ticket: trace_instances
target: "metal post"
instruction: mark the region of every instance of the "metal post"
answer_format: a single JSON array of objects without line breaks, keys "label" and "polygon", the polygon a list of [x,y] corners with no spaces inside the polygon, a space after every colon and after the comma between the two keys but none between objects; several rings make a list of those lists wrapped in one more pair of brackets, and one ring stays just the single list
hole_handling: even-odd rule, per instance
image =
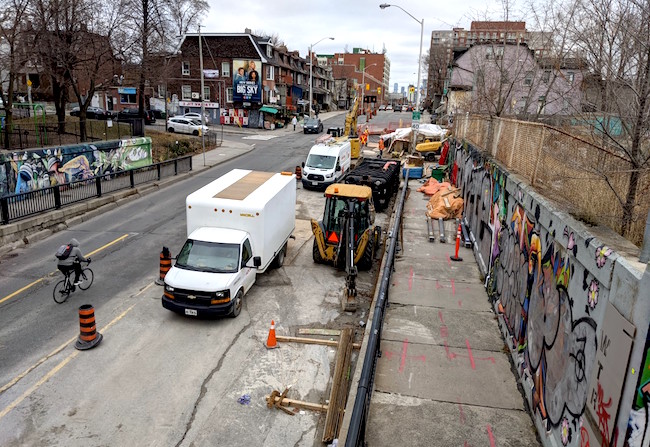
[{"label": "metal post", "polygon": [[312,90],[312,85],[313,69],[312,64],[313,66],[313,61],[312,52],[313,44],[311,44],[309,50],[309,64],[310,68],[309,89],[309,117],[312,118],[312,100],[313,102],[312,95],[313,95]]},{"label": "metal post", "polygon": [[1,198],[0,199],[0,209],[2,216],[2,224],[6,225],[7,224],[9,223],[9,214],[8,199],[7,197],[3,197]]},{"label": "metal post", "polygon": [[129,170],[130,187],[133,188],[135,187],[134,173],[132,169]]},{"label": "metal post", "polygon": [[202,122],[201,134],[203,157],[203,165],[206,166],[205,149],[204,131],[203,131],[205,124],[204,86],[203,62],[201,36],[201,25],[198,26],[199,42],[199,47],[200,69],[201,91],[200,95],[201,103],[201,124]]},{"label": "metal post", "polygon": [[95,176],[96,187],[97,197],[101,197],[102,196],[101,183],[101,178],[102,177],[98,176],[96,178]]},{"label": "metal post", "polygon": [[157,180],[160,181],[161,179],[161,163],[159,163],[156,165],[157,169]]},{"label": "metal post", "polygon": [[643,263],[647,263],[650,262],[650,210],[648,213],[645,230],[644,235],[644,240],[640,256],[639,261]]},{"label": "metal post", "polygon": [[55,185],[53,191],[55,206],[56,209],[60,209],[61,208],[61,204],[60,189],[59,185]]}]

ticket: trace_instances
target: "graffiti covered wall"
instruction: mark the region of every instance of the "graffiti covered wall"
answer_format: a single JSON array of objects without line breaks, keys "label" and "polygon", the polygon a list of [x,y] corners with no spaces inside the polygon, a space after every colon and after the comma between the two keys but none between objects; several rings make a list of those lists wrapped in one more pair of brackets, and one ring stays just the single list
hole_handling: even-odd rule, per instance
[{"label": "graffiti covered wall", "polygon": [[[610,295],[615,287],[618,295],[625,289],[613,284],[618,254],[589,233],[586,227],[555,207],[538,193],[471,145],[455,141],[455,158],[458,168],[458,183],[462,188],[466,205],[465,218],[471,234],[476,259],[486,279],[486,287],[527,397],[540,437],[545,445],[582,446],[623,445],[630,407],[624,408],[624,384],[630,374],[628,366],[636,329],[631,322],[635,304],[643,292],[637,291],[624,318],[611,303],[619,298]],[[645,409],[650,395],[649,379],[639,383],[649,394],[641,393],[635,402],[635,409]],[[644,342],[648,324],[647,309],[637,308],[645,313]],[[642,428],[647,427],[646,411],[642,411]]]},{"label": "graffiti covered wall", "polygon": [[88,179],[96,176],[122,170],[132,169],[152,164],[151,138],[146,137],[128,139],[105,141],[47,148],[0,154],[0,196],[23,192],[78,180]]}]

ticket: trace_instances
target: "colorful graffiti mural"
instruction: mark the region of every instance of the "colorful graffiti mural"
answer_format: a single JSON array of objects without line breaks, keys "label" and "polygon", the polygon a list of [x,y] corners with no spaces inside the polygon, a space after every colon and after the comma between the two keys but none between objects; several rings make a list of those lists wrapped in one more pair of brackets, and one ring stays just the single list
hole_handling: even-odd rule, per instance
[{"label": "colorful graffiti mural", "polygon": [[152,164],[151,141],[149,137],[97,142],[92,144],[81,144],[42,149],[0,154],[0,196],[23,192],[78,180],[87,179],[99,175],[146,166]]},{"label": "colorful graffiti mural", "polygon": [[[555,228],[551,216],[547,215],[543,223],[539,204],[515,182],[509,185],[508,173],[470,146],[456,144],[456,159],[461,168],[460,177],[466,205],[465,215],[470,230],[475,239],[475,253],[485,261],[487,269],[486,287],[496,310],[501,316],[519,374],[531,389],[531,406],[535,416],[557,444],[579,446],[588,438],[585,419],[590,391],[590,380],[595,370],[598,347],[598,322],[603,320],[602,302],[607,302],[609,290],[596,278],[598,270],[604,268],[613,252],[608,247],[600,246],[593,251],[590,238],[585,241],[585,251],[580,253],[575,232],[567,226]],[[614,421],[603,416],[595,421],[596,433],[611,431]],[[597,399],[593,405],[605,411],[608,397],[603,394],[600,408]],[[579,254],[595,263],[587,267],[577,260]],[[637,399],[639,411],[645,411],[645,401]],[[614,407],[606,410],[613,419],[617,411]],[[592,435],[591,445],[597,444]],[[636,421],[646,421],[639,416]]]}]

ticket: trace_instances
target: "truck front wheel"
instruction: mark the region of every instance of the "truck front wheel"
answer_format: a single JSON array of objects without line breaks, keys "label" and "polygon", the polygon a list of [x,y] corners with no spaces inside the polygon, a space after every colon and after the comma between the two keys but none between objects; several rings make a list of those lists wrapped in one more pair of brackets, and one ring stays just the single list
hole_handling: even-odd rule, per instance
[{"label": "truck front wheel", "polygon": [[236,318],[241,312],[243,304],[243,291],[239,290],[236,295],[234,299],[234,302],[232,311],[230,315],[228,315],[232,318]]}]

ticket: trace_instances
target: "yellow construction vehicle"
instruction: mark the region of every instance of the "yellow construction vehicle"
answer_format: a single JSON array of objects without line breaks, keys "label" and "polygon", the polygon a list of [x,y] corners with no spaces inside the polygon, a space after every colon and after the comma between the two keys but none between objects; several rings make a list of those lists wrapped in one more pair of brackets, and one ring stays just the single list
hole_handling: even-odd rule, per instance
[{"label": "yellow construction vehicle", "polygon": [[344,133],[343,135],[349,139],[351,146],[351,154],[352,158],[359,158],[360,152],[360,143],[359,138],[357,134],[357,121],[359,106],[359,99],[356,95],[353,105],[350,110],[346,115]]},{"label": "yellow construction vehicle", "polygon": [[375,251],[378,247],[381,235],[381,228],[374,225],[375,213],[372,198],[372,189],[367,186],[348,184],[332,184],[325,191],[326,202],[322,221],[311,220],[312,230],[314,234],[313,253],[314,263],[329,263],[346,271],[346,289],[343,301],[343,309],[352,311],[356,309],[356,283],[357,269],[366,270],[371,268]]}]

